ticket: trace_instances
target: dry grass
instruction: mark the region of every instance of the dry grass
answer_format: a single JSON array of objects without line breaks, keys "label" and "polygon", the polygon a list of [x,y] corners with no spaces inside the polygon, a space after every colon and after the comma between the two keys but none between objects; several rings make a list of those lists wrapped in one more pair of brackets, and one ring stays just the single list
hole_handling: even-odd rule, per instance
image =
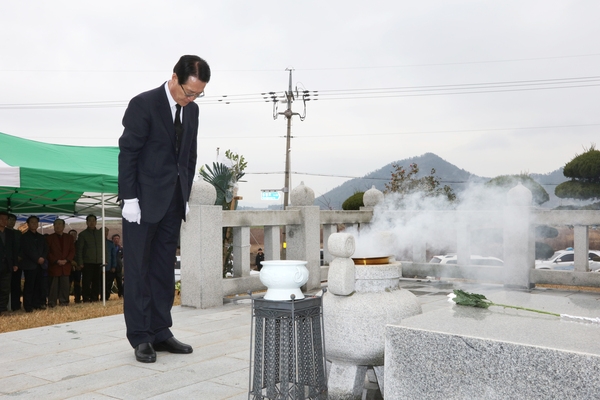
[{"label": "dry grass", "polygon": [[[58,306],[44,310],[36,310],[30,313],[26,313],[23,309],[15,312],[4,312],[0,317],[0,333],[60,324],[76,321],[115,315],[123,313],[123,300],[117,298],[113,294],[113,298],[106,302],[106,307],[101,302],[91,303],[81,303],[75,304],[72,296],[71,303],[67,306]],[[180,305],[181,299],[177,293],[175,297],[174,305]]]},{"label": "dry grass", "polygon": [[600,292],[600,288],[598,287],[575,286],[565,285],[543,284],[537,284],[534,286],[538,287],[552,289],[564,290],[573,291],[596,292]]}]

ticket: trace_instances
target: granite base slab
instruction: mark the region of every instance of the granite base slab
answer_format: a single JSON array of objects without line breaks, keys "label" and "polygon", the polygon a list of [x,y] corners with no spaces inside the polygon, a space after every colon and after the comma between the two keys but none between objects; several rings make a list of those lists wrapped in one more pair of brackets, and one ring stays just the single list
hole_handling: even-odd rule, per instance
[{"label": "granite base slab", "polygon": [[[600,325],[564,321],[557,317],[497,307],[479,309],[449,304],[446,307],[402,320],[399,324],[386,326],[385,369],[385,399],[543,399],[554,398],[587,399],[600,397]],[[524,292],[497,291],[486,296],[496,302],[542,309],[553,308],[556,312],[589,317],[600,314],[597,301],[583,299],[536,295]]]}]

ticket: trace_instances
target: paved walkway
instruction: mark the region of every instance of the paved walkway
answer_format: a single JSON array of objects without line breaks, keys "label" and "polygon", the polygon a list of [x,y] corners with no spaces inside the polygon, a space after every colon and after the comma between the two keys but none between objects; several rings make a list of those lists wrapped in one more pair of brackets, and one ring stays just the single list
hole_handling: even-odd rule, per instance
[{"label": "paved walkway", "polygon": [[212,309],[202,310],[178,306],[173,309],[174,333],[175,337],[193,346],[194,352],[188,356],[159,352],[156,363],[146,364],[136,361],[131,347],[125,338],[125,327],[123,315],[119,315],[58,325],[0,334],[0,395],[7,395],[14,398],[47,400],[58,399],[247,399],[251,314],[251,303],[241,304],[231,304]]},{"label": "paved walkway", "polygon": [[[119,315],[58,325],[0,334],[0,397],[46,400],[55,399],[231,399],[240,400],[248,398],[251,318],[251,304],[249,299],[241,299],[216,308],[201,310],[179,306],[173,309],[174,335],[179,339],[193,346],[194,352],[189,355],[179,355],[160,352],[156,363],[144,364],[135,361],[132,349],[126,339],[123,316]],[[438,281],[426,283],[414,280],[402,280],[402,286],[417,295],[425,312],[449,305],[445,296],[452,290],[453,284]],[[536,290],[532,292],[564,296],[574,296],[600,300],[600,293],[592,293]]]}]

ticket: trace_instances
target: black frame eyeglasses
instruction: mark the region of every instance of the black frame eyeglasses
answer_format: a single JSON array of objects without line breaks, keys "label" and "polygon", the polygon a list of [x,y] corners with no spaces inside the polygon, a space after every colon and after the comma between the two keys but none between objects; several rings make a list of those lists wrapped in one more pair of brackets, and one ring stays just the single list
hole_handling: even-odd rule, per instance
[{"label": "black frame eyeglasses", "polygon": [[181,83],[180,86],[182,89],[185,96],[188,97],[195,98],[193,99],[204,97],[205,94],[204,91],[198,94],[188,94],[188,93],[182,85]]}]

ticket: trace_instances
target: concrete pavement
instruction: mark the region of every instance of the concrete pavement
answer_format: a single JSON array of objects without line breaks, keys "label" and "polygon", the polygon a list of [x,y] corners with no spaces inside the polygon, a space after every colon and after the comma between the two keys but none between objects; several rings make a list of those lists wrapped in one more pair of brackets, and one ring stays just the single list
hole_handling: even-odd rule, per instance
[{"label": "concrete pavement", "polygon": [[247,399],[249,377],[248,372],[250,344],[251,306],[248,299],[245,303],[231,304],[207,310],[200,310],[179,306],[173,308],[174,334],[178,339],[193,346],[194,352],[188,355],[182,355],[158,352],[156,363],[146,364],[136,361],[131,347],[125,338],[124,315],[120,315],[0,334],[0,394],[15,398],[48,400],[59,399]]},{"label": "concrete pavement", "polygon": [[[173,332],[176,338],[193,346],[194,353],[186,355],[159,352],[156,363],[146,364],[137,362],[126,338],[123,315],[119,315],[0,334],[0,397],[47,400],[54,399],[175,399],[241,400],[248,399],[251,321],[251,300],[245,296],[221,306],[205,310],[179,306],[173,308]],[[457,286],[469,291],[476,291],[483,286],[454,282],[402,279],[400,283],[402,288],[410,291],[418,297],[424,313],[451,307],[445,295]],[[598,304],[600,294],[546,289],[532,289],[531,294],[567,297],[574,303],[582,302]],[[587,316],[597,316],[599,308],[593,307]],[[492,285],[498,290],[502,285]]]}]

